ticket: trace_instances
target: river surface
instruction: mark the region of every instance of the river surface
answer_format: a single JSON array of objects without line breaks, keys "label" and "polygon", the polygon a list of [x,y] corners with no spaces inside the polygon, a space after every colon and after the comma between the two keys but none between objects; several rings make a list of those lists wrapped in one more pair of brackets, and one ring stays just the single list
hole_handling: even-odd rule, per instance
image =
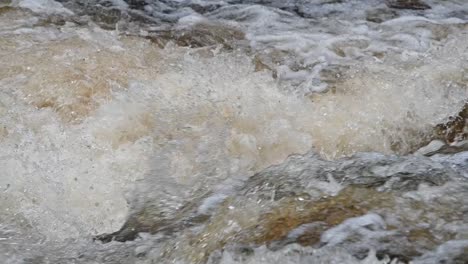
[{"label": "river surface", "polygon": [[367,0],[56,0],[0,0],[0,264],[101,264],[200,263],[219,264],[250,263],[421,263],[468,263],[468,3],[464,0]]}]

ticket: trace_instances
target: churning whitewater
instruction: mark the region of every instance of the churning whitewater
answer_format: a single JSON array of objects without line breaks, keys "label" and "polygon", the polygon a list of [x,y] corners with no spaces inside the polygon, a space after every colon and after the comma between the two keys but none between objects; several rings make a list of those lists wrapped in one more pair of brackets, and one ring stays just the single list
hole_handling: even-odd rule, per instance
[{"label": "churning whitewater", "polygon": [[208,263],[213,264],[256,263],[468,263],[468,3],[463,0],[310,0],[267,1],[247,0],[0,0],[0,263],[11,264],[73,263],[90,264]]}]

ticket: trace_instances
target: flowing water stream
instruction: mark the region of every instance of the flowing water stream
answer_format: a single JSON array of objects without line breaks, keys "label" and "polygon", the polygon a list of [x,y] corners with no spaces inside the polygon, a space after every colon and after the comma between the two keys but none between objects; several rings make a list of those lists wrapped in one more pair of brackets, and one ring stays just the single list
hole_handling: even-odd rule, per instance
[{"label": "flowing water stream", "polygon": [[190,263],[468,263],[468,3],[464,0],[366,0],[223,0],[0,0],[0,264]]}]

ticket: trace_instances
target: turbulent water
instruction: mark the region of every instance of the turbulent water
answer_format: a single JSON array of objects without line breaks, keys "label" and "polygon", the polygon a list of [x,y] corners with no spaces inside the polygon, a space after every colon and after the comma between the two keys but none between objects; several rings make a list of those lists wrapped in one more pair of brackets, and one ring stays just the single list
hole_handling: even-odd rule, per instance
[{"label": "turbulent water", "polygon": [[5,264],[80,263],[231,263],[468,263],[468,85],[468,3],[464,0],[367,0],[290,0],[286,1],[252,0],[0,0],[0,262]]}]

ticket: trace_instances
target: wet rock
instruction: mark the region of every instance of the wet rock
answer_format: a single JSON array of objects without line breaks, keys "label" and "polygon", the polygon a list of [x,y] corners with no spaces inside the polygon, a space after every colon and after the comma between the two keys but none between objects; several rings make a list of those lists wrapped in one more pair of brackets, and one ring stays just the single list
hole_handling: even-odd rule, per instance
[{"label": "wet rock", "polygon": [[129,19],[128,14],[120,9],[113,6],[94,5],[87,3],[83,3],[79,2],[75,2],[63,3],[66,7],[72,10],[80,17],[87,17],[89,18],[100,27],[107,30],[115,30],[117,23],[123,19]]},{"label": "wet rock", "polygon": [[100,27],[107,30],[114,30],[118,29],[129,33],[133,31],[137,32],[141,29],[143,29],[161,22],[160,18],[151,17],[144,12],[145,1],[136,0],[134,1],[131,0],[127,1],[129,8],[123,8],[116,6],[114,2],[110,1],[102,1],[98,4],[85,0],[78,0],[74,1],[66,0],[61,0],[62,4],[67,8],[73,11],[77,17],[81,18],[86,24],[90,19]]},{"label": "wet rock", "polygon": [[146,5],[147,5],[147,1],[143,0],[126,0],[126,2],[131,9],[136,9],[143,10]]},{"label": "wet rock", "polygon": [[427,156],[431,156],[437,154],[453,154],[458,153],[464,151],[468,151],[468,140],[458,141],[460,142],[455,142],[449,145],[439,140],[433,140],[426,146],[416,151],[416,154],[424,155]]},{"label": "wet rock", "polygon": [[390,8],[401,9],[420,10],[424,10],[432,8],[427,4],[419,0],[388,0],[387,2],[387,6],[391,7]]},{"label": "wet rock", "polygon": [[[460,205],[451,204],[429,205],[413,200],[401,201],[402,192],[380,192],[373,188],[368,188],[349,186],[335,196],[324,197],[317,200],[303,200],[302,196],[294,197],[286,197],[277,202],[270,205],[266,201],[256,203],[262,205],[256,210],[263,211],[258,217],[245,211],[249,206],[239,201],[246,199],[245,197],[237,196],[223,205],[210,219],[204,226],[203,230],[190,238],[188,251],[190,263],[204,263],[209,255],[231,245],[266,245],[270,249],[276,251],[292,243],[319,248],[338,245],[349,250],[357,257],[364,258],[369,249],[369,244],[373,245],[379,255],[383,256],[387,255],[400,260],[409,261],[434,248],[438,245],[454,238],[454,234],[449,234],[443,230],[427,227],[430,223],[435,224],[445,217],[434,219],[434,215],[441,216],[447,215],[447,221],[460,221],[464,217],[460,214],[453,216],[449,216],[449,212]],[[376,215],[381,223],[375,226],[364,221],[370,215]],[[401,223],[397,226],[387,225],[384,221],[397,218]],[[403,212],[418,212],[418,218],[414,219],[411,215]],[[424,223],[425,228],[421,228],[420,223]]]},{"label": "wet rock", "polygon": [[465,104],[463,108],[457,115],[449,117],[449,120],[445,123],[437,125],[435,129],[436,137],[443,140],[449,144],[458,141],[462,141],[468,139],[468,104]]},{"label": "wet rock", "polygon": [[416,150],[416,154],[424,155],[429,156],[434,154],[442,148],[446,146],[445,142],[444,142],[440,140],[432,140],[428,145],[421,148],[417,151]]},{"label": "wet rock", "polygon": [[10,6],[2,6],[0,3],[0,15],[2,15],[6,13],[11,12],[15,10],[16,9]]},{"label": "wet rock", "polygon": [[[203,263],[211,253],[229,244],[266,244],[274,248],[282,247],[290,243],[296,243],[309,246],[320,246],[322,233],[350,218],[373,212],[390,215],[403,208],[399,200],[405,193],[417,190],[420,185],[431,186],[441,186],[450,180],[456,180],[463,177],[449,167],[422,156],[408,156],[404,157],[388,156],[372,153],[362,154],[336,161],[328,161],[311,152],[305,155],[294,155],[282,164],[271,167],[251,177],[228,194],[224,200],[207,213],[200,214],[198,209],[212,194],[207,194],[191,199],[182,199],[182,205],[169,207],[164,203],[172,203],[163,199],[135,204],[132,213],[121,229],[115,233],[98,236],[97,239],[104,242],[133,240],[142,232],[172,235],[188,232],[189,227],[200,226],[202,230],[187,237],[187,250],[191,263]],[[413,200],[405,205],[413,210],[419,210],[419,219],[408,218],[400,212],[398,216],[408,227],[398,227],[382,240],[380,250],[395,255],[401,254],[410,257],[416,256],[440,242],[433,239],[417,225],[418,221],[430,221],[434,214],[453,217],[452,221],[460,221],[461,214],[453,216],[448,213]],[[456,203],[448,204],[441,200],[440,208],[452,210]],[[414,241],[420,239],[425,241],[417,246],[411,246]],[[349,248],[354,252],[360,250],[361,244]],[[358,243],[353,240],[346,240],[345,243]]]},{"label": "wet rock", "polygon": [[102,27],[102,28],[112,30],[116,29],[116,25],[118,21],[122,18],[122,12],[118,9],[111,8],[107,9],[102,8],[98,9],[97,9],[93,16],[93,21]]},{"label": "wet rock", "polygon": [[[356,156],[335,161],[325,161],[312,152],[305,155],[292,155],[284,164],[269,168],[251,177],[246,183],[243,189],[243,195],[256,194],[262,199],[279,199],[282,193],[300,193],[304,186],[310,186],[314,181],[326,182],[331,185],[340,183],[342,186],[355,185],[370,187],[379,187],[383,189],[405,191],[414,190],[420,182],[432,185],[441,185],[451,179],[456,178],[457,173],[426,158],[410,156],[403,157],[389,156],[373,153],[363,153]],[[429,170],[432,174],[426,174]]]},{"label": "wet rock", "polygon": [[62,26],[66,24],[67,18],[65,18],[59,15],[50,15],[43,19],[41,19],[34,25],[37,26],[47,26],[51,25]]},{"label": "wet rock", "polygon": [[[374,153],[363,153],[350,157],[332,161],[323,159],[311,152],[304,155],[293,155],[281,164],[266,169],[238,183],[228,193],[209,193],[196,197],[187,196],[180,198],[183,194],[166,197],[144,197],[132,205],[131,213],[123,227],[115,233],[97,236],[102,242],[135,240],[140,232],[158,234],[163,237],[179,237],[174,244],[168,243],[163,250],[167,260],[182,256],[190,263],[205,263],[214,252],[221,251],[227,247],[248,245],[256,247],[264,245],[273,250],[280,249],[292,243],[314,248],[332,247],[334,242],[357,257],[365,257],[370,244],[375,245],[378,254],[392,256],[402,260],[411,260],[455,237],[452,231],[443,228],[442,223],[459,225],[464,218],[463,199],[456,195],[463,195],[467,192],[455,189],[442,195],[430,195],[430,203],[418,198],[419,194],[429,193],[454,181],[458,184],[457,188],[463,188],[463,176],[448,164],[444,164],[423,156],[392,156]],[[362,217],[369,214],[378,214],[385,222],[385,226],[378,228],[363,226],[359,229],[338,228],[347,234],[339,241],[323,239],[323,235],[331,229],[347,224],[349,219]],[[223,198],[207,210],[199,210],[213,196]],[[422,188],[428,187],[429,191],[418,192]]]},{"label": "wet rock", "polygon": [[169,41],[174,41],[177,45],[197,48],[217,45],[221,45],[225,48],[232,49],[236,43],[244,39],[245,39],[245,34],[240,30],[222,25],[216,24],[198,24],[188,29],[180,30],[172,30],[156,32],[146,37],[159,46],[162,47]]},{"label": "wet rock", "polygon": [[[303,202],[299,199],[295,199],[292,197],[285,198],[276,208],[262,216],[259,222],[260,224],[257,231],[257,235],[254,241],[258,244],[262,244],[278,240],[286,239],[288,241],[287,237],[292,231],[305,224],[310,224],[306,229],[305,227],[303,233],[298,235],[294,240],[302,245],[313,245],[320,241],[320,237],[323,232],[328,229],[339,224],[349,218],[365,214],[373,206],[384,203],[391,204],[392,200],[391,197],[383,193],[376,195],[375,190],[366,190],[358,188],[350,187],[342,191],[336,196],[319,199],[318,201],[307,201]],[[317,223],[311,227],[310,223]]]},{"label": "wet rock", "polygon": [[468,104],[465,104],[461,111],[456,115],[449,117],[447,122],[440,124],[436,125],[434,129],[433,135],[431,136],[432,140],[426,145],[419,148],[415,153],[420,155],[431,156],[437,154],[452,154],[468,150]]},{"label": "wet rock", "polygon": [[185,228],[204,222],[208,219],[208,215],[198,214],[196,211],[201,202],[200,198],[184,204],[181,208],[177,208],[172,215],[163,209],[164,205],[156,203],[149,202],[137,209],[133,208],[134,213],[131,214],[124,224],[121,229],[113,233],[97,235],[94,239],[107,243],[113,241],[117,241],[122,242],[134,240],[139,237],[139,233],[149,233],[153,234],[158,233],[172,234]]}]

